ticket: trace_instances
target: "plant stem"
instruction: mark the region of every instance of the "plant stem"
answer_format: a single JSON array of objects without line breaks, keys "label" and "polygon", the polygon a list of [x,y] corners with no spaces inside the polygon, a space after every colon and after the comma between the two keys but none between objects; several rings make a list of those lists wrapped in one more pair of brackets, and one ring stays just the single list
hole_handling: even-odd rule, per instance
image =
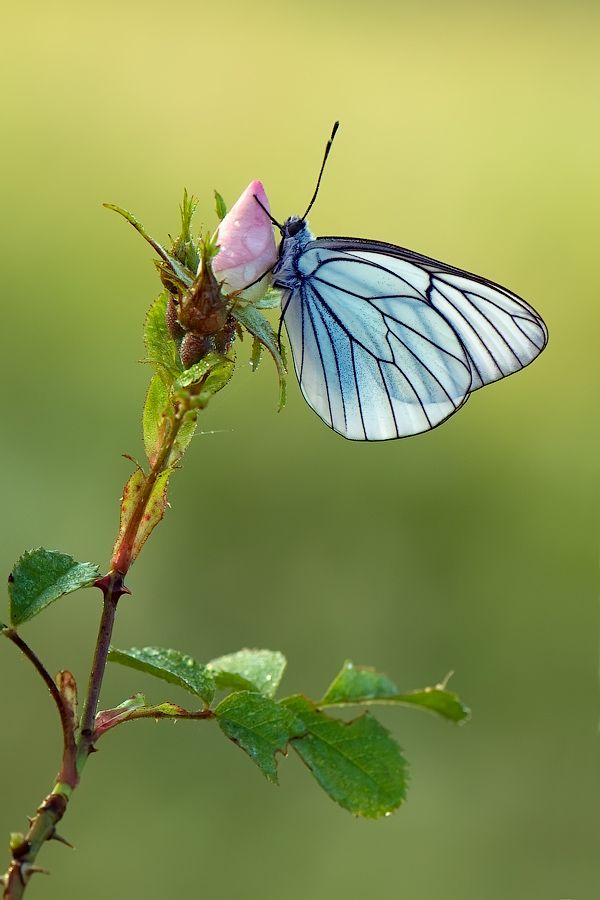
[{"label": "plant stem", "polygon": [[[64,815],[73,789],[77,786],[81,772],[89,756],[94,750],[94,725],[119,599],[124,593],[130,593],[124,582],[124,577],[135,557],[137,536],[154,486],[160,474],[166,467],[185,414],[191,407],[188,400],[177,403],[164,434],[162,445],[140,492],[124,533],[117,542],[113,556],[111,571],[95,583],[103,591],[104,601],[94,656],[91,669],[78,742],[75,742],[74,723],[70,709],[53,680],[39,659],[12,628],[3,633],[17,645],[34,665],[44,680],[59,710],[65,741],[63,763],[56,785],[38,808],[27,833],[11,842],[11,863],[1,882],[4,900],[21,900],[32,873],[45,871],[34,865],[37,855],[45,842],[56,837],[55,828]],[[209,717],[205,712],[185,717],[194,718]]]},{"label": "plant stem", "polygon": [[57,785],[49,796],[45,799],[37,810],[27,834],[18,841],[11,841],[11,847],[12,859],[7,872],[3,879],[4,889],[3,896],[4,900],[20,900],[23,896],[31,875],[45,871],[34,865],[38,853],[44,843],[56,837],[56,825],[63,816],[67,806],[70,790],[67,786],[61,786]]},{"label": "plant stem", "polygon": [[81,729],[77,752],[77,769],[81,770],[93,747],[93,728],[115,620],[118,601],[122,594],[128,592],[124,585],[120,573],[111,572],[109,575],[97,582],[97,586],[103,590],[104,596],[103,610],[100,622],[96,646],[88,684],[88,692],[81,721]]}]

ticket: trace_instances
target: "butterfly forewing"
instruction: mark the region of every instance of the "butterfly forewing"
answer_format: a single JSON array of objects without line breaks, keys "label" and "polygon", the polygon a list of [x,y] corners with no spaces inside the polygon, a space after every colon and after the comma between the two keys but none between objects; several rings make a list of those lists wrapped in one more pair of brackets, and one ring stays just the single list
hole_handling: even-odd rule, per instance
[{"label": "butterfly forewing", "polygon": [[473,373],[472,390],[511,374],[529,364],[543,349],[547,340],[547,332],[544,323],[531,307],[522,300],[504,289],[471,279],[463,275],[441,273],[432,275],[432,284],[429,296],[430,301],[459,334],[467,352]]},{"label": "butterfly forewing", "polygon": [[466,351],[473,377],[471,391],[515,372],[532,362],[546,346],[548,336],[545,323],[535,310],[524,300],[500,285],[437,260],[391,244],[361,239],[326,237],[317,239],[310,245],[340,253],[345,252],[372,262],[378,262],[408,280],[448,322],[459,337]]},{"label": "butterfly forewing", "polygon": [[312,238],[306,230],[297,243],[287,244],[274,271],[275,285],[284,289],[284,321],[289,336],[296,373],[306,400],[328,425],[345,437],[356,440],[382,440],[407,436],[430,430],[448,418],[465,402],[471,391],[523,368],[541,352],[547,340],[546,326],[532,307],[506,289],[451,266],[394,245],[351,238]]}]

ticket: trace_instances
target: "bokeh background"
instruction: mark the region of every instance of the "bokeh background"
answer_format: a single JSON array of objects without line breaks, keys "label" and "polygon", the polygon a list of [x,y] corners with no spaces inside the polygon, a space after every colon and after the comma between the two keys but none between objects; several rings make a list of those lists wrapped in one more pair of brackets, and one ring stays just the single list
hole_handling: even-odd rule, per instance
[{"label": "bokeh background", "polygon": [[[209,896],[215,900],[326,897],[428,900],[591,900],[600,894],[597,579],[597,411],[599,148],[598,4],[576,3],[240,2],[23,2],[4,12],[0,59],[2,85],[2,302],[1,556],[5,573],[23,549],[44,544],[106,565],[115,533],[118,498],[130,468],[120,453],[141,454],[139,415],[149,370],[140,365],[142,316],[158,288],[149,247],[100,202],[115,201],[133,210],[160,239],[175,231],[183,185],[202,198],[199,224],[214,225],[213,187],[231,203],[252,178],[263,178],[276,216],[301,212],[309,198],[333,119],[343,122],[311,221],[315,233],[372,236],[440,257],[512,287],[545,314],[552,335],[548,350],[525,372],[477,393],[461,413],[431,434],[380,445],[349,444],[329,431],[304,403],[294,381],[286,411],[276,414],[277,386],[269,361],[251,376],[245,346],[234,382],[211,406],[182,471],[172,480],[172,509],[129,577],[134,596],[122,603],[114,642],[121,646],[157,644],[185,649],[201,660],[248,645],[283,649],[290,661],[284,689],[319,695],[346,657],[381,668],[407,689],[433,683],[454,669],[453,685],[474,709],[472,723],[458,729],[413,710],[382,713],[413,764],[409,801],[395,816],[378,822],[356,821],[322,794],[295,756],[281,762],[281,788],[271,787],[247,758],[210,725],[136,723],[107,737],[69,811],[63,830],[78,848],[46,847],[41,860],[54,874],[31,885],[32,898]],[[55,715],[33,670],[7,642],[0,649],[0,836],[21,828],[53,781],[61,746]],[[69,596],[27,627],[26,636],[54,671],[69,666],[84,683],[95,636],[100,597],[90,591]],[[153,700],[185,698],[134,672],[108,671],[105,706],[143,688]]]}]

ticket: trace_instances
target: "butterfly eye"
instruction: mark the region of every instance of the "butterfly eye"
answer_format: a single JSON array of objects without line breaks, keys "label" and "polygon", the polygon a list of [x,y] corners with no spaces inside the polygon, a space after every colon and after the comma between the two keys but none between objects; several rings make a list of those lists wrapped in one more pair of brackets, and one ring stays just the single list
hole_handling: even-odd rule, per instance
[{"label": "butterfly eye", "polygon": [[287,231],[287,235],[291,237],[295,236],[304,228],[305,224],[304,220],[298,219],[297,221],[293,221],[288,224]]}]

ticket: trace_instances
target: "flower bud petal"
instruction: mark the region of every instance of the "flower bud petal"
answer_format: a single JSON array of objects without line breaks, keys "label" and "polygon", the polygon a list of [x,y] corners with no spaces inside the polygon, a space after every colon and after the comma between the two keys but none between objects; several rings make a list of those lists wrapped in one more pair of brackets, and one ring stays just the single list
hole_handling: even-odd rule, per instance
[{"label": "flower bud petal", "polygon": [[[254,180],[250,183],[220,224],[218,231],[219,252],[213,261],[213,270],[219,282],[223,282],[224,291],[229,292],[240,290],[248,285],[253,285],[243,295],[245,299],[254,300],[258,299],[265,293],[270,281],[270,270],[278,259],[272,224],[265,212],[256,201],[255,194],[267,210],[271,209],[261,181]],[[266,273],[266,277],[256,284],[252,284],[257,278]]]}]

